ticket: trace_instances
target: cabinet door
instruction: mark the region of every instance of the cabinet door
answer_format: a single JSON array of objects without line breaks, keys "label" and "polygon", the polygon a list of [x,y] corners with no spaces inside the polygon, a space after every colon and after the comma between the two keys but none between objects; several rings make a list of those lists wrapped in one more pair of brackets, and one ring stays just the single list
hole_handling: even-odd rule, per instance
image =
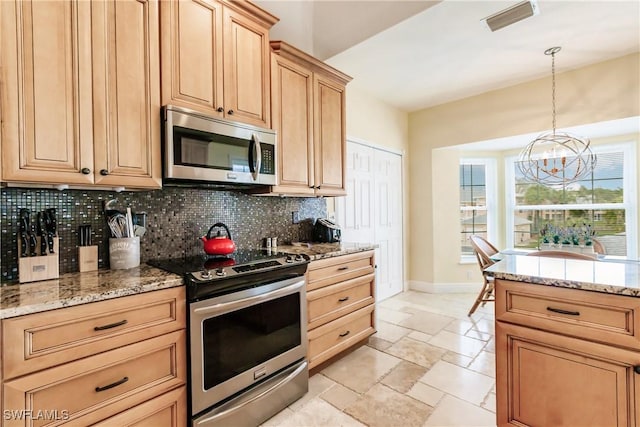
[{"label": "cabinet door", "polygon": [[93,182],[92,170],[93,162],[91,71],[91,4],[83,1],[1,1],[0,6],[1,23],[0,28],[3,93],[2,100],[2,163],[2,180],[79,184],[89,184]]},{"label": "cabinet door", "polygon": [[224,8],[224,82],[225,114],[228,119],[240,121],[259,126],[270,128],[270,51],[268,29],[248,19],[243,15],[228,8]]},{"label": "cabinet door", "polygon": [[162,72],[162,105],[173,104],[197,110],[213,116],[223,116],[223,102],[222,5],[215,0],[185,0],[181,1],[161,1],[161,50]]},{"label": "cabinet door", "polygon": [[496,322],[496,347],[497,369],[496,381],[498,425],[563,426],[631,426],[640,423],[640,374],[634,373],[634,365],[640,365],[640,353],[517,326]]},{"label": "cabinet door", "polygon": [[160,144],[160,115],[158,3],[154,0],[149,1],[127,0],[106,0],[92,3],[93,37],[93,63],[95,158],[95,184],[157,188],[161,187]]},{"label": "cabinet door", "polygon": [[314,194],[313,183],[313,75],[311,71],[285,58],[274,54],[272,58],[272,111],[273,127],[278,137],[278,174],[279,186],[272,191],[278,192],[282,186],[285,193]]},{"label": "cabinet door", "polygon": [[344,112],[345,108],[345,86],[317,74],[314,77],[314,105],[315,127],[314,137],[315,155],[315,180],[316,194],[320,195],[337,196],[345,195],[345,182],[346,137]]}]

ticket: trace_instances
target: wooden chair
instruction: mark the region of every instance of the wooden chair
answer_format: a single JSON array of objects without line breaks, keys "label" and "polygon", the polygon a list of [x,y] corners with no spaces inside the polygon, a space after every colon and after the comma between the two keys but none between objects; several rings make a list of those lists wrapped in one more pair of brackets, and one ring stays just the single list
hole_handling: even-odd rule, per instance
[{"label": "wooden chair", "polygon": [[598,240],[594,238],[592,238],[594,252],[598,254],[605,255],[607,253],[605,248],[603,244]]},{"label": "wooden chair", "polygon": [[491,265],[495,263],[490,257],[498,253],[498,249],[481,236],[475,235],[470,236],[470,241],[477,259],[480,268],[483,273],[483,279],[484,283],[482,289],[478,295],[469,312],[468,316],[472,315],[481,303],[483,307],[488,302],[496,301],[493,295],[494,287],[493,278],[487,278],[484,274],[484,270]]},{"label": "wooden chair", "polygon": [[567,251],[555,250],[543,250],[541,251],[537,251],[531,252],[526,255],[531,256],[535,256],[556,258],[575,259],[580,259],[593,261],[597,259],[592,255],[585,254]]}]

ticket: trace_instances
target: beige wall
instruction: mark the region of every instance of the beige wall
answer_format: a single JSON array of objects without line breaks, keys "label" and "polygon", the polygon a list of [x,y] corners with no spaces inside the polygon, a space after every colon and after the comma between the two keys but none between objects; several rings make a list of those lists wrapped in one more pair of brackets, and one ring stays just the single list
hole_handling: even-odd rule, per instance
[{"label": "beige wall", "polygon": [[[409,114],[409,151],[406,157],[409,174],[409,230],[412,237],[409,243],[409,280],[418,283],[458,283],[479,280],[475,273],[468,277],[469,265],[459,265],[458,234],[459,230],[458,207],[458,152],[453,150],[433,150],[460,144],[547,130],[551,126],[550,77],[534,81]],[[640,116],[640,54],[635,54],[557,75],[557,121],[560,128],[636,116]]]}]

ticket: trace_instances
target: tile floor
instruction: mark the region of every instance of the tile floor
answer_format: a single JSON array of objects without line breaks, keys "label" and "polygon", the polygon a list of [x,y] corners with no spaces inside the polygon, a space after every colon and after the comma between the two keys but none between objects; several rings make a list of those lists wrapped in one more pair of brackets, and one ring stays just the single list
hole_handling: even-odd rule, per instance
[{"label": "tile floor", "polygon": [[309,393],[264,423],[263,427],[340,426],[378,426],[382,427],[441,426],[495,426],[495,385],[493,304],[489,303],[476,311],[472,317],[466,316],[476,294],[431,294],[409,291],[380,302],[377,307],[377,333],[370,337],[368,343],[329,366],[309,379]]}]

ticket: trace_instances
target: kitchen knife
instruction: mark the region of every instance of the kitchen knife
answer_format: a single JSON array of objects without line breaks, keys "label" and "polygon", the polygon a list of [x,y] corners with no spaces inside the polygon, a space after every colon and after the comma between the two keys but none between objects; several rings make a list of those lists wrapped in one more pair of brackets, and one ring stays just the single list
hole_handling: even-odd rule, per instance
[{"label": "kitchen knife", "polygon": [[29,240],[29,252],[31,257],[37,256],[36,248],[37,244],[36,229],[36,221],[30,221]]},{"label": "kitchen knife", "polygon": [[20,241],[21,257],[28,257],[28,242],[29,220],[29,209],[23,208],[19,212],[19,217]]},{"label": "kitchen knife", "polygon": [[47,251],[46,225],[45,222],[45,212],[37,212],[37,235],[40,236],[40,255],[42,256],[46,255]]},{"label": "kitchen knife", "polygon": [[84,247],[82,246],[86,246],[85,235],[85,226],[79,226],[78,228],[79,246]]},{"label": "kitchen knife", "polygon": [[57,230],[56,208],[49,208],[46,210],[47,220],[46,218],[47,232],[47,241],[50,253],[54,253],[54,243],[53,238],[56,234]]}]

